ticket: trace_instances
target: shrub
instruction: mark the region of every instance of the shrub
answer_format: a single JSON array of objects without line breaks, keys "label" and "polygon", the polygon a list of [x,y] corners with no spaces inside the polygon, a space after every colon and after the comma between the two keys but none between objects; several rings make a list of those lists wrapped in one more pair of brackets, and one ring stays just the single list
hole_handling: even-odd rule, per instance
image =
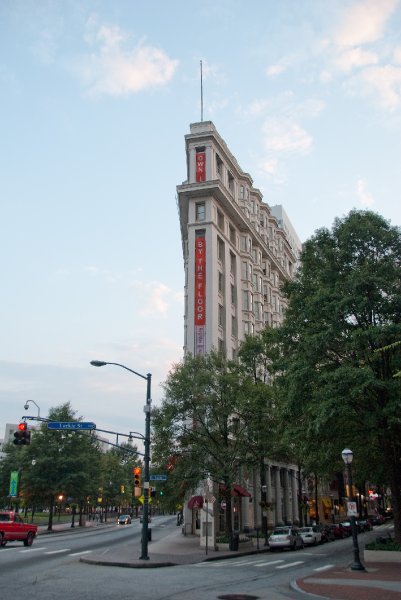
[{"label": "shrub", "polygon": [[366,544],[365,548],[368,550],[376,550],[397,551],[401,551],[401,544],[396,542],[393,538],[380,538],[373,542]]}]

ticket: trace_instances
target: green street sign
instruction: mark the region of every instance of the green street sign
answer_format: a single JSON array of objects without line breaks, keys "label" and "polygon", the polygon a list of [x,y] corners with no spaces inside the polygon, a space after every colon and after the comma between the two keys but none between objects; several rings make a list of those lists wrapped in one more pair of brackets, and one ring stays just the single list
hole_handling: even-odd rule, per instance
[{"label": "green street sign", "polygon": [[19,475],[18,471],[12,471],[10,475],[10,479],[9,494],[10,497],[17,497],[18,495],[18,491]]}]

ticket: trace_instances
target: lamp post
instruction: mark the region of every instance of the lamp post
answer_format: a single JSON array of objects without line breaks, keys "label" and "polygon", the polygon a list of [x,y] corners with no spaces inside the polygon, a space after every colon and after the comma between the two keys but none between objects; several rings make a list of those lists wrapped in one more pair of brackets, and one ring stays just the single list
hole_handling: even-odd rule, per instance
[{"label": "lamp post", "polygon": [[[352,535],[353,540],[354,560],[353,564],[351,566],[351,570],[366,571],[360,560],[358,540],[358,535],[355,515],[350,516]],[[350,501],[353,500],[353,491],[352,476],[351,465],[353,458],[353,454],[351,450],[346,447],[342,452],[342,457],[347,469],[349,490],[348,496]]]},{"label": "lamp post", "polygon": [[39,418],[40,416],[40,408],[37,403],[33,400],[30,399],[25,402],[24,409],[27,410],[29,409],[29,404],[32,403],[35,405],[38,411],[37,417]]},{"label": "lamp post", "polygon": [[94,360],[89,363],[96,367],[101,367],[107,365],[113,365],[118,366],[130,372],[147,381],[146,403],[144,408],[145,416],[144,454],[144,496],[143,511],[142,528],[141,551],[140,559],[149,560],[148,551],[149,530],[148,526],[149,522],[149,504],[150,448],[150,422],[151,400],[151,379],[152,375],[149,373],[145,376],[123,365],[118,363]]}]

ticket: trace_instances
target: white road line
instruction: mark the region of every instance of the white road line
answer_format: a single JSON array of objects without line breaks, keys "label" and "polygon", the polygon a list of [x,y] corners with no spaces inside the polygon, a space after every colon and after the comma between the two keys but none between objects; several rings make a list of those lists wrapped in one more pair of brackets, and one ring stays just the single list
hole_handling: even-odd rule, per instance
[{"label": "white road line", "polygon": [[86,550],[88,551],[83,551],[74,553],[70,553],[69,556],[76,556],[88,554],[92,552],[91,550]]},{"label": "white road line", "polygon": [[330,565],[323,566],[319,568],[315,568],[314,571],[319,572],[327,570],[335,566],[336,565],[334,565],[328,564]]},{"label": "white road line", "polygon": [[33,547],[35,548],[30,547],[32,548],[21,550],[20,549],[20,553],[22,553],[38,551],[46,549],[46,547]]},{"label": "white road line", "polygon": [[283,569],[298,565],[304,563],[304,561],[297,561],[295,562],[286,564],[279,566],[276,567],[276,569]]},{"label": "white road line", "polygon": [[268,566],[273,565],[275,565],[284,562],[283,560],[277,560],[275,561],[268,561],[260,563],[257,563],[253,565],[256,567],[260,567],[268,565]]},{"label": "white road line", "polygon": [[58,550],[45,552],[45,554],[50,555],[59,553],[68,552],[71,550],[68,548],[65,549],[62,549]]}]

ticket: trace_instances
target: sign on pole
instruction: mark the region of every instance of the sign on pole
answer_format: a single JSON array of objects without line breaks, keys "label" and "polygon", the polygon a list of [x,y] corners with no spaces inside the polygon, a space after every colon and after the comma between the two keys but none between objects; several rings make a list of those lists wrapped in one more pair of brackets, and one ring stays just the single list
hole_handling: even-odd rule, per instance
[{"label": "sign on pole", "polygon": [[46,427],[50,430],[89,430],[96,429],[96,424],[92,422],[57,422],[48,422]]},{"label": "sign on pole", "polygon": [[18,471],[12,471],[10,475],[10,479],[9,494],[10,497],[17,497],[18,495],[18,489],[19,475]]},{"label": "sign on pole", "polygon": [[347,504],[347,516],[357,516],[358,514],[357,507],[357,503],[354,501],[348,501]]},{"label": "sign on pole", "polygon": [[150,475],[149,479],[152,481],[165,481],[167,480],[167,476],[165,475]]}]

